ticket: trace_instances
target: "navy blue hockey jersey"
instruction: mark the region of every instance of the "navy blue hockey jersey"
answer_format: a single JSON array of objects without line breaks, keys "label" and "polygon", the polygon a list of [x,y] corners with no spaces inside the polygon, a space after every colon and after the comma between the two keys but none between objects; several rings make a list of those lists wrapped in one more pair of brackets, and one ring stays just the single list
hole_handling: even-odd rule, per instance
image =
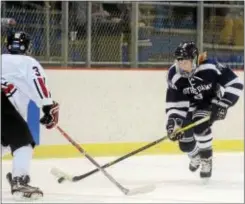
[{"label": "navy blue hockey jersey", "polygon": [[[239,97],[242,93],[243,87],[242,83],[234,72],[229,68],[219,63],[209,59],[207,59],[200,64],[191,77],[187,78],[181,76],[178,71],[177,73],[175,64],[170,67],[167,78],[168,86],[166,98],[166,112],[168,117],[186,117],[188,112],[197,109],[205,109],[211,105],[211,101],[213,98],[220,97],[230,106],[232,106],[238,101]],[[223,93],[221,96],[221,87],[223,87]]]}]

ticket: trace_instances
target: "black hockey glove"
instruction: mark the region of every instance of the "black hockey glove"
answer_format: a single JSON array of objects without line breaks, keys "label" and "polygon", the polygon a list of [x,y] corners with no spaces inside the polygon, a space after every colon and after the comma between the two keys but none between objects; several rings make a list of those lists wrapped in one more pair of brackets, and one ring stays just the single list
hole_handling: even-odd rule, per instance
[{"label": "black hockey glove", "polygon": [[211,115],[210,122],[211,124],[216,121],[218,120],[222,120],[225,119],[229,106],[225,100],[219,99],[221,100],[217,99],[214,99],[210,102],[212,103],[211,110]]},{"label": "black hockey glove", "polygon": [[169,118],[167,124],[166,129],[167,127],[167,130],[168,138],[173,141],[179,140],[179,139],[183,138],[184,134],[184,132],[178,132],[179,129],[182,128],[183,122],[183,120],[179,118]]},{"label": "black hockey glove", "polygon": [[43,109],[44,116],[40,119],[40,123],[46,126],[47,129],[51,129],[51,128],[55,127],[58,122],[59,116],[59,104],[56,102],[55,102],[51,105],[49,105],[43,106],[42,111]]}]

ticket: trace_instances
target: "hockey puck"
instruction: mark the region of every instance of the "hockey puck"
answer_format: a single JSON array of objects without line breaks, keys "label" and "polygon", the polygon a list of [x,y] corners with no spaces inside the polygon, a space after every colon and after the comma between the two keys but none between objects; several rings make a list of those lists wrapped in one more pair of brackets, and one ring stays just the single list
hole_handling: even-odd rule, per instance
[{"label": "hockey puck", "polygon": [[66,178],[62,177],[58,179],[58,183],[62,183],[65,179]]}]

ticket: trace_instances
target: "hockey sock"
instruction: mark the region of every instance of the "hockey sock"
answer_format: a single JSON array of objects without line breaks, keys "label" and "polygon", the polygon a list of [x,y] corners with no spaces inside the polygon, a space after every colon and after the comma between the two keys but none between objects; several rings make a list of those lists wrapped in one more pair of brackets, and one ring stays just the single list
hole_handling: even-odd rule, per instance
[{"label": "hockey sock", "polygon": [[196,142],[194,147],[192,151],[188,152],[188,156],[191,158],[195,157],[198,153],[199,152],[199,148],[197,144],[197,142]]},{"label": "hockey sock", "polygon": [[12,173],[13,177],[19,177],[23,175],[29,175],[30,163],[32,159],[33,147],[32,149],[31,145],[27,145],[29,146],[24,146],[20,148],[19,148],[13,152],[13,164]]},{"label": "hockey sock", "polygon": [[197,145],[199,149],[199,151],[205,153],[203,152],[207,152],[207,155],[203,156],[205,157],[209,158],[207,157],[211,156],[211,153],[208,152],[211,152],[212,148],[212,142],[213,138],[212,133],[208,133],[210,134],[202,135],[195,135],[195,138],[197,142]]}]

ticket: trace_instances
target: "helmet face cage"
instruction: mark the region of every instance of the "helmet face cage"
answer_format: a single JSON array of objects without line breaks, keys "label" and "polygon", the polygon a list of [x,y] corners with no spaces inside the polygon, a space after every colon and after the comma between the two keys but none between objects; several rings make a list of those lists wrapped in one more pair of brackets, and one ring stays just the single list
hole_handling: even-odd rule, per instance
[{"label": "helmet face cage", "polygon": [[29,37],[26,33],[22,32],[15,32],[10,34],[7,39],[7,47],[8,51],[12,54],[24,54],[28,51],[30,43],[30,39]]},{"label": "helmet face cage", "polygon": [[191,60],[192,62],[192,70],[191,72],[187,72],[182,69],[178,65],[178,63],[176,63],[177,70],[178,70],[180,74],[184,77],[190,77],[195,71],[197,67],[198,63],[198,54],[199,56],[198,50],[194,42],[184,42],[179,45],[175,51],[175,57],[177,61],[184,60]]}]

